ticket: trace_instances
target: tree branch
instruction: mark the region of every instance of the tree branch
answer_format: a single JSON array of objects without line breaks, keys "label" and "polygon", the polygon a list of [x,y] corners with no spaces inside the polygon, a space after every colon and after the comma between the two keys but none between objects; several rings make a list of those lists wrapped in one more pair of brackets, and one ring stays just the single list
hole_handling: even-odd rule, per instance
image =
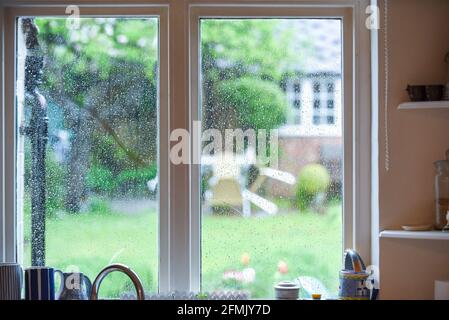
[{"label": "tree branch", "polygon": [[97,110],[92,108],[88,108],[84,109],[97,121],[99,122],[99,123],[102,127],[114,140],[117,144],[126,154],[132,161],[139,165],[143,167],[148,165],[148,163],[143,160],[138,154],[126,147],[125,143],[123,142],[115,131],[110,125],[110,124],[99,116]]}]

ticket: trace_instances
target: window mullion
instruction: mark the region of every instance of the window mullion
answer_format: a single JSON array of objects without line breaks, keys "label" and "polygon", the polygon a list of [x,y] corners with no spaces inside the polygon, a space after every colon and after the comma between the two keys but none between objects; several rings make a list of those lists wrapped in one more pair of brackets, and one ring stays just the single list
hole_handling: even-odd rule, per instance
[{"label": "window mullion", "polygon": [[[170,290],[186,291],[190,291],[190,223],[189,164],[181,164],[177,165],[170,161],[170,196],[169,200],[170,214],[170,222],[169,226],[170,230],[169,246],[170,272]],[[189,131],[189,117],[188,98],[189,94],[188,73],[188,35],[187,4],[182,1],[176,1],[170,6],[169,19],[169,38],[170,98],[170,129],[172,133],[174,129],[183,129]],[[171,144],[175,144],[179,141],[170,141]],[[189,145],[189,140],[185,142]],[[185,151],[189,150],[190,146]]]},{"label": "window mullion", "polygon": [[[197,163],[192,163],[190,169],[190,199],[191,203],[190,212],[190,248],[189,252],[190,256],[190,286],[192,291],[199,291],[201,287],[201,201],[200,197],[201,191],[201,166]],[[200,77],[199,73],[200,67],[200,19],[196,11],[192,10],[189,16],[190,52],[190,83],[191,87],[190,98],[190,109],[191,127],[193,127],[193,121],[201,121],[200,102],[201,98],[200,87]],[[191,142],[193,146],[200,146],[201,127],[199,127],[197,136],[195,130],[191,130]],[[191,149],[193,160],[201,151],[193,147]]]},{"label": "window mullion", "polygon": [[170,254],[169,250],[170,238],[170,176],[169,172],[170,168],[169,155],[169,131],[170,125],[169,120],[169,89],[168,58],[169,52],[168,40],[169,36],[168,32],[169,28],[168,23],[168,10],[164,7],[159,17],[159,59],[160,63],[159,78],[159,151],[159,212],[159,292],[165,292],[169,291],[170,285]]},{"label": "window mullion", "polygon": [[5,94],[3,102],[3,117],[4,124],[3,139],[4,143],[2,151],[3,157],[3,194],[4,200],[2,210],[3,210],[4,232],[3,236],[4,260],[8,262],[17,262],[16,226],[15,207],[16,180],[15,176],[16,170],[16,154],[15,150],[16,144],[16,133],[15,126],[16,122],[15,107],[15,80],[14,82],[15,68],[14,58],[15,52],[15,19],[7,8],[5,14],[5,22],[4,43],[13,44],[3,48],[4,60],[11,63],[4,63],[4,74],[7,78],[4,79],[4,90]]}]

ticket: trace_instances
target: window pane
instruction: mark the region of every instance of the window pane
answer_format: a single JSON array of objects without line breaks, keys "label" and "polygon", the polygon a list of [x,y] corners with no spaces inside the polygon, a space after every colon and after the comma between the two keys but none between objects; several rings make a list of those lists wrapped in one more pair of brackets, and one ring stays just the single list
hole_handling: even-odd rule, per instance
[{"label": "window pane", "polygon": [[294,92],[296,93],[300,93],[301,89],[301,87],[299,83],[295,83],[294,86]]},{"label": "window pane", "polygon": [[[254,298],[272,298],[274,293],[273,285],[282,280],[293,280],[301,276],[303,281],[321,283],[330,296],[337,293],[342,251],[342,153],[341,62],[342,56],[341,19],[201,19],[201,111],[203,135],[202,169],[202,289],[206,291],[227,290],[245,290]],[[332,111],[326,108],[332,99]]]},{"label": "window pane", "polygon": [[[92,280],[103,267],[113,262],[127,264],[139,274],[146,290],[156,291],[158,278],[157,212],[158,198],[154,187],[157,181],[158,47],[158,18],[81,18],[78,26],[64,18],[46,17],[18,19],[17,77],[18,139],[18,195],[17,200],[20,241],[19,249],[25,265],[48,265],[64,270],[77,268]],[[131,282],[123,275],[113,274],[105,280],[100,291],[101,297],[117,297],[131,289]]]},{"label": "window pane", "polygon": [[296,99],[295,101],[294,99],[294,104],[293,104],[295,108],[299,109],[301,105],[301,101],[300,99]]}]

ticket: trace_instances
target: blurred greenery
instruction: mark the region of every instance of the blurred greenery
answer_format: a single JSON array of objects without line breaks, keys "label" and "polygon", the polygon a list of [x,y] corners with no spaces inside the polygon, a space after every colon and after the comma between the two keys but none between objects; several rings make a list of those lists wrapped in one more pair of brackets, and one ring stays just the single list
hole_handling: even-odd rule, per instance
[{"label": "blurred greenery", "polygon": [[90,189],[96,193],[101,194],[102,192],[111,193],[116,187],[116,182],[113,175],[112,171],[107,168],[100,166],[92,166],[89,171],[87,175],[86,181],[87,185]]},{"label": "blurred greenery", "polygon": [[[47,264],[63,269],[75,264],[93,280],[102,267],[112,262],[126,263],[138,272],[147,290],[156,292],[158,271],[158,223],[156,213],[143,212],[128,214],[112,209],[111,199],[126,196],[131,204],[133,199],[148,195],[147,181],[157,176],[158,124],[158,23],[156,18],[81,18],[81,29],[70,30],[66,25],[66,18],[35,18],[40,30],[39,39],[45,54],[44,81],[40,89],[51,105],[60,113],[49,120],[58,128],[69,132],[69,151],[63,160],[57,159],[52,151],[54,143],[49,141],[47,158],[47,225],[46,230]],[[202,19],[201,24],[201,64],[203,92],[202,103],[204,126],[208,128],[226,125],[258,129],[270,129],[279,126],[285,119],[286,98],[280,86],[285,76],[284,70],[301,65],[304,56],[310,53],[307,41],[301,44],[302,51],[293,51],[288,44],[295,29],[284,29],[278,19]],[[246,252],[250,257],[249,267],[256,269],[256,281],[245,286],[255,298],[273,296],[272,285],[281,279],[305,275],[317,277],[334,293],[338,287],[338,270],[341,260],[341,204],[335,204],[328,207],[328,214],[320,216],[308,211],[301,215],[292,213],[261,218],[220,217],[204,216],[202,222],[202,272],[203,290],[209,291],[224,288],[223,273],[228,270],[242,270],[241,255]],[[30,151],[26,144],[25,169],[25,265],[30,265]],[[104,280],[101,296],[117,297],[122,290],[129,290],[129,283],[118,274]],[[287,274],[280,275],[276,267],[282,259],[290,268]],[[205,175],[201,185],[207,183]]]},{"label": "blurred greenery", "polygon": [[109,169],[100,165],[93,165],[88,172],[86,179],[87,186],[94,194],[113,196],[117,197],[121,195],[131,195],[135,197],[143,196],[149,193],[147,185],[148,181],[156,177],[157,171],[156,165],[154,164],[149,167],[144,168],[126,169],[120,171],[117,176]]},{"label": "blurred greenery", "polygon": [[[221,82],[218,86],[216,94],[218,103],[213,107],[221,111],[220,114],[225,113],[229,116],[229,109],[232,108],[237,112],[237,122],[226,128],[241,128],[245,130],[250,128],[255,130],[264,129],[268,130],[276,128],[285,121],[286,100],[285,95],[277,84],[269,81],[246,77],[233,80],[228,80]],[[223,117],[217,117],[222,121]]]},{"label": "blurred greenery", "polygon": [[132,170],[124,170],[117,176],[118,194],[123,193],[131,193],[136,196],[143,194],[148,192],[147,182],[152,179],[156,177],[157,172],[157,168],[155,164],[147,168],[139,168]]},{"label": "blurred greenery", "polygon": [[[274,298],[273,285],[283,279],[293,279],[299,276],[313,276],[323,282],[331,293],[336,294],[338,289],[338,273],[341,266],[341,203],[335,203],[328,207],[328,214],[320,215],[307,211],[300,215],[293,211],[287,214],[265,217],[253,217],[245,219],[231,216],[221,217],[205,215],[202,219],[202,291],[230,289],[228,284],[223,279],[223,272],[231,270],[242,270],[249,267],[256,271],[255,282],[244,285],[240,284],[238,288],[250,291],[252,298]],[[104,204],[94,206],[89,214],[65,215],[47,219],[46,245],[47,249],[47,264],[64,270],[71,266],[76,266],[93,280],[102,268],[110,263],[115,262],[127,264],[135,270],[144,283],[145,290],[156,293],[158,275],[157,216],[154,211],[131,214],[113,212]],[[112,274],[106,278],[100,291],[100,297],[117,297],[124,291],[134,291],[126,277]],[[278,273],[278,263],[283,260],[288,266],[288,272],[283,274]],[[242,254],[249,255],[249,265],[242,264]],[[25,258],[30,259],[30,245],[26,243]],[[25,265],[29,265],[29,260],[25,260]]]},{"label": "blurred greenery", "polygon": [[306,40],[300,44],[304,49],[300,52],[293,50],[292,46],[288,45],[292,38],[293,29],[283,27],[282,20],[275,19],[201,19],[201,54],[203,127],[218,129],[222,131],[227,128],[258,129],[271,129],[277,127],[285,121],[286,99],[284,92],[280,89],[281,81],[286,69],[300,66],[310,47]]},{"label": "blurred greenery", "polygon": [[[46,179],[45,183],[46,191],[46,212],[47,216],[54,216],[57,211],[62,209],[64,205],[63,201],[64,197],[64,182],[65,172],[64,168],[57,163],[54,158],[54,154],[48,150],[46,154]],[[25,189],[28,190],[31,188],[31,157],[25,157],[24,162],[24,177]],[[29,154],[31,146],[28,140],[25,144],[25,152]],[[24,205],[31,207],[31,199],[27,197]]]},{"label": "blurred greenery", "polygon": [[[157,237],[157,220],[155,214],[142,213],[133,215],[119,214],[110,212],[104,202],[95,200],[90,212],[86,214],[61,214],[56,218],[47,219],[46,244],[47,253],[46,264],[64,270],[75,267],[85,274],[93,281],[102,268],[113,262],[123,263],[133,268],[138,274],[141,279],[146,290],[150,290],[154,292],[157,288],[158,260]],[[129,291],[134,293],[127,278],[119,273],[115,273],[108,276],[104,281],[100,290],[100,297],[107,297],[118,298],[121,293]],[[25,265],[30,265],[30,245],[26,242],[25,251]]]},{"label": "blurred greenery", "polygon": [[[80,18],[80,29],[66,27],[66,18],[35,18],[40,31],[39,38],[45,60],[41,90],[53,109],[58,109],[49,114],[53,129],[68,131],[70,138],[68,152],[65,161],[54,165],[60,166],[63,178],[57,181],[54,178],[48,188],[62,189],[63,194],[59,193],[59,203],[54,203],[58,209],[78,213],[88,193],[110,194],[119,190],[121,195],[140,196],[146,189],[146,177],[155,177],[155,162],[157,158],[157,70],[158,45],[157,38],[158,23],[156,18]],[[48,198],[49,211],[53,209],[52,198]],[[47,170],[53,171],[50,163]],[[50,141],[49,148],[55,143]]]},{"label": "blurred greenery", "polygon": [[[327,215],[319,215],[308,210],[299,215],[296,211],[269,217],[254,217],[243,219],[237,216],[203,216],[202,239],[202,272],[203,290],[208,291],[224,287],[223,272],[229,270],[242,270],[248,267],[254,268],[256,272],[255,282],[245,285],[240,285],[241,289],[250,290],[252,298],[274,298],[273,286],[282,280],[293,280],[299,276],[310,276],[315,277],[325,285],[331,294],[336,294],[338,290],[338,276],[341,265],[342,244],[341,227],[341,203],[335,203],[327,209]],[[278,271],[278,265],[281,260],[288,266],[288,271],[285,275]],[[242,265],[242,254],[249,254],[249,265]]]},{"label": "blurred greenery", "polygon": [[[61,129],[67,130],[70,136],[68,157],[63,164],[59,163],[61,170],[57,176],[63,178],[53,182],[60,200],[51,204],[49,208],[78,212],[89,193],[104,195],[118,194],[138,197],[145,193],[146,179],[156,175],[157,143],[158,23],[156,18],[81,18],[79,30],[67,28],[66,19],[41,17],[35,19],[40,31],[39,36],[42,50],[45,54],[44,80],[41,89],[46,97],[62,114],[59,118],[49,119]],[[303,49],[299,52],[287,44],[291,41],[293,29],[283,27],[281,19],[202,19],[201,24],[201,36],[204,122],[206,127],[235,126],[258,129],[272,129],[283,123],[285,119],[286,99],[280,86],[286,69],[292,66],[298,67],[311,47],[307,40],[300,44]]]},{"label": "blurred greenery", "polygon": [[105,198],[96,197],[92,197],[89,202],[88,209],[89,213],[92,214],[98,215],[105,214],[109,214],[114,213],[111,209],[110,202]]},{"label": "blurred greenery", "polygon": [[[203,72],[221,77],[236,78],[247,75],[254,75],[274,82],[279,83],[285,70],[291,69],[302,65],[306,55],[311,53],[312,48],[310,42],[305,40],[298,44],[302,50],[294,50],[290,43],[296,30],[292,28],[285,28],[282,23],[285,19],[201,19],[201,40]],[[220,62],[227,67],[218,67]]]},{"label": "blurred greenery", "polygon": [[330,175],[326,167],[320,164],[316,163],[312,163],[307,165],[302,168],[298,176],[296,188],[296,200],[298,207],[302,210],[307,209],[311,204],[315,197],[319,196],[318,195],[326,193],[330,185],[331,180]]}]

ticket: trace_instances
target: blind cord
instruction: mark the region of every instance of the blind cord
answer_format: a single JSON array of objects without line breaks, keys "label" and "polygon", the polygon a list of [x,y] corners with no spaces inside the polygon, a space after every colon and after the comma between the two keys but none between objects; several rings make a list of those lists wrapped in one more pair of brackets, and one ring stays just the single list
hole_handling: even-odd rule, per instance
[{"label": "blind cord", "polygon": [[389,139],[388,116],[388,106],[389,84],[389,58],[388,35],[388,0],[385,0],[384,5],[384,63],[385,61],[384,70],[384,94],[385,92],[384,101],[384,124],[385,146],[385,170],[389,172],[390,166],[390,160]]}]

